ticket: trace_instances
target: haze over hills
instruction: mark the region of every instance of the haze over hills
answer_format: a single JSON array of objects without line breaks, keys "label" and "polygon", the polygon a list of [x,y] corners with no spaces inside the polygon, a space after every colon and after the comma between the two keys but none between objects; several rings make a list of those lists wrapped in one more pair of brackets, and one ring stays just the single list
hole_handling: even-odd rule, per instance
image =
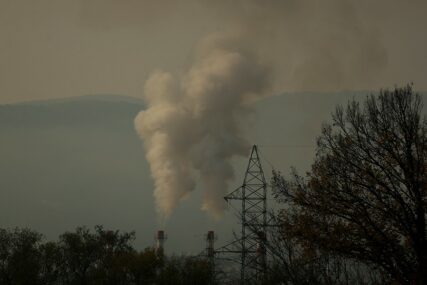
[{"label": "haze over hills", "polygon": [[99,97],[90,99],[83,97],[67,100],[59,100],[0,106],[0,138],[2,146],[0,150],[0,171],[2,175],[0,182],[1,226],[27,226],[38,229],[52,239],[60,232],[72,229],[78,225],[102,224],[126,230],[132,230],[142,215],[155,221],[154,210],[151,201],[144,204],[144,200],[150,200],[151,196],[150,189],[144,189],[150,180],[147,166],[144,162],[144,154],[140,140],[133,133],[133,118],[141,108],[142,104],[130,103],[123,97],[115,97],[114,101]]},{"label": "haze over hills", "polygon": [[[107,227],[129,231],[137,230],[136,245],[141,248],[152,245],[154,232],[159,227],[152,197],[152,183],[142,144],[134,129],[133,121],[136,115],[143,107],[141,101],[129,97],[108,95],[109,96],[88,96],[66,99],[40,101],[0,106],[0,174],[0,225],[4,227],[27,226],[46,234],[48,239],[53,239],[66,230],[72,230],[77,226],[102,224]],[[181,250],[190,250],[184,246]]]},{"label": "haze over hills", "polygon": [[[152,245],[154,232],[159,228],[165,228],[169,236],[166,249],[175,252],[199,252],[204,246],[203,236],[207,230],[215,230],[219,237],[218,244],[225,243],[231,236],[231,230],[238,227],[231,211],[227,213],[225,219],[214,221],[200,210],[201,189],[196,189],[187,200],[183,202],[165,224],[159,224],[152,194],[153,186],[142,143],[134,130],[134,118],[144,106],[143,102],[135,98],[115,95],[93,95],[67,99],[40,101],[0,106],[0,227],[29,227],[44,233],[48,239],[54,239],[61,233],[81,225],[91,226],[101,224],[108,228],[130,231],[135,230],[137,235],[136,246],[142,248]],[[288,94],[268,98],[258,102],[246,130],[249,141],[260,145],[264,168],[268,180],[272,166],[285,173],[289,173],[289,167],[294,166],[301,171],[305,171],[314,157],[315,138],[320,132],[321,123],[328,120],[337,103],[346,103],[351,97],[364,98],[363,92],[347,92],[345,93],[321,94],[310,93]],[[239,186],[245,169],[246,159],[236,159],[234,164],[236,177],[233,185]]]}]

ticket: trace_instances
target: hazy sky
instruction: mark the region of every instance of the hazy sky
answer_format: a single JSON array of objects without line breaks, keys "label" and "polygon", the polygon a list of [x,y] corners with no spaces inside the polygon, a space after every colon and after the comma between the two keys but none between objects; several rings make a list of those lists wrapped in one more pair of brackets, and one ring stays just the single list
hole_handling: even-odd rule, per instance
[{"label": "hazy sky", "polygon": [[254,53],[274,71],[273,93],[307,90],[315,91],[377,89],[413,81],[417,90],[427,90],[427,56],[427,34],[426,1],[350,1],[250,0],[246,1],[206,0],[170,1],[134,0],[0,0],[0,104],[29,100],[65,97],[89,94],[118,94],[134,96],[141,96],[144,84],[150,73],[160,69],[184,74],[193,60],[195,48],[204,38],[212,34],[230,34],[239,41],[240,48],[245,48]]},{"label": "hazy sky", "polygon": [[[95,94],[117,94],[143,98],[144,88],[156,74],[168,74],[176,83],[176,93],[190,101],[172,105],[198,111],[194,94],[208,95],[198,97],[211,103],[225,92],[195,92],[202,84],[218,86],[231,81],[228,91],[244,92],[260,79],[255,66],[266,73],[266,86],[261,95],[300,91],[320,91],[324,93],[291,93],[258,101],[256,115],[250,120],[243,116],[244,122],[252,122],[244,134],[248,142],[274,146],[261,148],[267,159],[286,174],[291,165],[303,170],[311,163],[314,153],[314,138],[319,134],[321,122],[329,118],[329,114],[338,102],[345,103],[354,93],[327,93],[345,90],[371,90],[414,82],[416,90],[427,90],[427,17],[427,1],[361,0],[170,0],[0,0],[0,104]],[[83,121],[74,134],[58,122],[59,129],[48,129],[47,134],[37,128],[1,130],[4,173],[8,179],[2,179],[4,210],[2,225],[28,225],[53,236],[76,225],[101,223],[109,226],[136,229],[144,245],[152,241],[152,233],[158,228],[152,196],[153,185],[143,156],[144,151],[133,127],[133,116],[126,114],[127,136],[109,125],[105,130],[96,125],[87,129]],[[202,241],[202,236],[189,240],[193,232],[215,229],[221,238],[230,231],[231,219],[223,219],[221,226],[201,213],[202,188],[199,184],[190,199],[179,204],[165,229],[171,233],[170,248],[199,249],[193,240]],[[194,122],[199,134],[212,135],[212,123],[225,113],[224,105],[215,105],[214,116],[201,112],[208,124],[199,125],[202,120],[169,118],[168,123],[181,123],[187,131]],[[227,55],[237,53],[252,61],[248,64],[221,64],[220,57],[202,55],[207,51],[223,50],[225,46]],[[239,185],[247,161],[246,157],[229,162],[238,171],[229,187]],[[123,172],[123,192],[115,193],[116,184],[110,182]],[[81,117],[82,109],[75,107],[69,121],[75,123]],[[64,214],[52,214],[51,205],[66,205],[58,208]],[[83,178],[75,180],[70,168],[78,169]],[[226,67],[221,77],[212,66]],[[216,145],[224,146],[221,128]],[[154,91],[162,91],[164,81],[159,81]],[[99,197],[108,200],[102,207],[97,206]],[[161,112],[155,111],[146,116],[155,119]],[[156,96],[157,92],[146,92],[146,98]],[[166,125],[162,117],[153,123]],[[33,196],[23,195],[31,187]],[[26,197],[44,198],[34,202]],[[57,117],[52,117],[48,122],[56,123]],[[26,179],[16,179],[22,172]],[[188,140],[195,139],[182,132]],[[117,197],[123,197],[119,207]],[[273,145],[287,145],[279,149]],[[28,211],[18,212],[32,205]],[[209,156],[201,161],[212,161]],[[182,140],[187,147],[191,142]],[[114,161],[112,169],[107,164]],[[118,140],[111,140],[113,134]]]}]

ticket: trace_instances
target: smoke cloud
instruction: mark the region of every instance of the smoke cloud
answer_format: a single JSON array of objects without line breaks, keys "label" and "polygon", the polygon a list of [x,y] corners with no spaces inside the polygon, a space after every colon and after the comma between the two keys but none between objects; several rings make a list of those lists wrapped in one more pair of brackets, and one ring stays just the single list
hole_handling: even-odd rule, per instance
[{"label": "smoke cloud", "polygon": [[249,144],[244,138],[241,130],[242,120],[249,115],[253,102],[265,96],[269,82],[270,72],[253,54],[240,48],[239,41],[230,36],[213,35],[203,40],[199,47],[194,63],[184,75],[179,78],[167,72],[159,71],[153,73],[146,82],[144,92],[145,99],[149,107],[138,114],[135,120],[136,129],[144,142],[147,157],[155,184],[154,194],[158,209],[165,217],[169,216],[180,200],[186,197],[195,187],[195,182],[199,177],[204,189],[203,209],[215,217],[219,217],[226,206],[223,197],[226,193],[228,184],[234,175],[230,160],[236,156],[245,156],[250,148]]},{"label": "smoke cloud", "polygon": [[371,1],[333,0],[316,1],[306,0],[289,0],[285,1],[267,0],[262,1],[254,0],[229,1],[223,0],[218,0],[211,5],[226,14],[231,26],[238,27],[250,33],[250,45],[256,49],[260,56],[270,61],[275,70],[278,79],[274,81],[276,93],[280,93],[284,91],[332,91],[374,89],[382,88],[384,83],[383,77],[389,64],[389,53],[384,42],[384,38],[379,29],[380,20],[384,15],[384,8],[392,10],[384,1],[380,4]]},{"label": "smoke cloud", "polygon": [[[408,21],[400,21],[395,27],[392,20],[402,16],[409,19],[411,14],[425,6],[422,1],[418,1],[416,8],[401,4],[394,6],[383,0],[375,3],[371,1],[331,0],[320,1],[300,0],[278,1],[274,0],[200,1],[188,0],[181,8],[201,17],[180,33],[174,30],[174,25],[165,26],[168,37],[178,39],[169,54],[184,54],[179,51],[179,42],[185,42],[185,35],[208,35],[212,30],[228,32],[211,35],[204,39],[198,46],[194,62],[188,64],[186,73],[177,75],[162,71],[154,72],[145,83],[145,98],[148,104],[148,109],[140,113],[135,120],[136,129],[144,142],[155,185],[154,195],[160,212],[167,216],[173,211],[179,201],[187,196],[195,187],[196,181],[201,181],[205,190],[203,209],[216,216],[220,215],[225,206],[222,199],[233,176],[230,160],[236,156],[245,155],[249,147],[241,131],[242,121],[249,115],[253,102],[269,94],[306,91],[376,90],[382,87],[409,81],[417,82],[416,78],[421,78],[409,68],[403,73],[400,66],[418,65],[418,61],[401,59],[402,55],[409,56],[413,53],[402,53],[410,46],[397,39],[395,33],[399,33],[402,38],[410,31]],[[160,15],[165,6],[148,1]],[[117,22],[127,26],[133,23],[118,17]],[[187,23],[189,17],[179,18],[176,23]],[[86,17],[91,24],[93,18],[105,24],[103,20],[95,17]],[[416,29],[417,37],[411,36],[414,40],[421,35],[421,29]],[[180,71],[183,66],[174,66]],[[421,25],[410,24],[415,28]],[[400,76],[391,76],[392,72]],[[419,48],[417,43],[412,48]]]}]

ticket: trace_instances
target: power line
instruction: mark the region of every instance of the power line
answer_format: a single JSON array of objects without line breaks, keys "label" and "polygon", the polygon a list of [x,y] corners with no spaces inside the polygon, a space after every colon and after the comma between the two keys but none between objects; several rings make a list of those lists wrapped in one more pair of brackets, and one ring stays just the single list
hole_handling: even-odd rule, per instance
[{"label": "power line", "polygon": [[267,163],[271,168],[273,170],[275,169],[274,165],[266,158],[266,155],[265,157],[263,151],[262,153],[260,149],[258,149],[259,154],[262,159],[266,162],[267,162]]},{"label": "power line", "polygon": [[288,145],[282,144],[284,145],[258,145],[259,147],[268,148],[315,148],[316,146],[317,145],[299,144]]}]

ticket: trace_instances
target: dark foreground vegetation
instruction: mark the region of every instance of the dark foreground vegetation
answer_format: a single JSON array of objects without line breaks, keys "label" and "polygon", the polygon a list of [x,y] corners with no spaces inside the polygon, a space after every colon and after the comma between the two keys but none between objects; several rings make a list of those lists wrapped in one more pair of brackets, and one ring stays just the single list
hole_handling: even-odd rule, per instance
[{"label": "dark foreground vegetation", "polygon": [[[325,124],[318,139],[316,157],[310,172],[303,176],[293,172],[291,179],[286,179],[279,173],[275,172],[272,183],[275,187],[276,198],[282,203],[283,209],[274,215],[278,226],[271,241],[272,254],[279,263],[279,268],[291,268],[295,261],[291,257],[295,249],[300,252],[299,257],[306,256],[304,264],[313,264],[318,273],[305,275],[313,277],[314,283],[332,284],[348,282],[348,273],[356,278],[349,283],[427,284],[427,237],[426,233],[427,203],[427,121],[424,115],[421,96],[413,92],[412,85],[390,91],[384,89],[378,96],[370,95],[363,101],[350,101],[346,107],[338,106],[330,124]],[[299,270],[285,273],[288,277]]]},{"label": "dark foreground vegetation", "polygon": [[58,242],[43,242],[41,234],[28,229],[20,229],[10,230],[0,229],[0,285],[25,284],[32,285],[43,284],[103,284],[107,285],[140,284],[208,284],[211,278],[212,271],[209,263],[205,260],[192,257],[182,256],[165,257],[162,253],[156,253],[153,248],[147,248],[142,251],[135,250],[131,244],[135,234],[105,230],[102,226],[97,226],[94,232],[82,227],[73,232],[67,232],[61,235]]},{"label": "dark foreground vegetation", "polygon": [[[267,236],[266,249],[268,263],[266,275],[258,275],[257,280],[249,280],[244,284],[320,284],[329,285],[360,284],[420,285],[427,284],[427,122],[423,115],[422,98],[408,86],[390,91],[384,90],[377,96],[369,96],[363,101],[350,101],[346,107],[337,107],[330,124],[325,124],[319,137],[316,156],[310,172],[301,176],[294,171],[289,179],[275,170],[272,180],[273,193],[281,209],[271,213]],[[214,266],[205,258],[185,256],[167,257],[151,248],[139,251],[131,247],[134,234],[106,230],[99,225],[93,232],[84,227],[62,234],[57,242],[44,242],[40,234],[28,229],[0,230],[0,284],[226,284],[239,284],[239,275],[226,276],[226,268],[219,262]],[[260,229],[252,228],[257,234]]]}]

